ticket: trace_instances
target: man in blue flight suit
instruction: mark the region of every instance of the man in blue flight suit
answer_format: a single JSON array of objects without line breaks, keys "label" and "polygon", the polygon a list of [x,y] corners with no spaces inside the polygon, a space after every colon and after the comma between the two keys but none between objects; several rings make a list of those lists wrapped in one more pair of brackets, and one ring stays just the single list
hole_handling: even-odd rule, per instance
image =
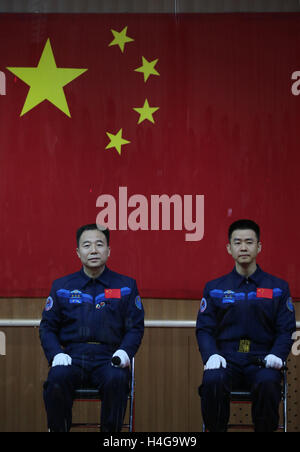
[{"label": "man in blue flight suit", "polygon": [[[213,432],[226,431],[230,413],[229,394],[231,390],[243,387],[252,391],[252,416],[256,432],[271,432],[277,429],[279,418],[279,406],[281,394],[281,369],[290,351],[292,344],[292,334],[296,328],[294,308],[290,295],[288,283],[263,271],[256,263],[256,257],[261,250],[260,227],[251,220],[238,220],[229,227],[227,251],[235,260],[235,267],[232,272],[207,283],[204,290],[197,319],[196,334],[200,352],[205,365],[202,384],[199,389],[201,399],[203,419],[207,429]],[[259,360],[264,360],[265,367],[254,364]]]},{"label": "man in blue flight suit", "polygon": [[[99,388],[102,402],[101,407],[101,431],[120,431],[124,418],[129,390],[129,370],[130,360],[136,353],[140,345],[144,331],[144,311],[134,279],[114,272],[107,268],[106,263],[110,254],[109,239],[109,230],[105,228],[98,228],[96,224],[81,226],[77,232],[77,254],[83,266],[80,271],[54,281],[44,309],[40,326],[40,337],[42,346],[51,368],[44,386],[44,399],[50,431],[69,431],[71,425],[74,390],[89,383]],[[120,366],[113,366],[111,362],[113,356],[120,357]]]}]

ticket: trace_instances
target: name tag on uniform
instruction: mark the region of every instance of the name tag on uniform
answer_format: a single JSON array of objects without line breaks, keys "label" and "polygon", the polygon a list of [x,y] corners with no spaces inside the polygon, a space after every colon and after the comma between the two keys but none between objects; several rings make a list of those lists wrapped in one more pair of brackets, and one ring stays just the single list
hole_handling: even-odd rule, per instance
[{"label": "name tag on uniform", "polygon": [[273,289],[263,288],[258,288],[256,293],[256,297],[259,298],[263,298],[272,299],[273,297]]},{"label": "name tag on uniform", "polygon": [[226,304],[227,303],[234,303],[235,301],[235,292],[231,290],[225,290],[223,296],[222,303]]}]

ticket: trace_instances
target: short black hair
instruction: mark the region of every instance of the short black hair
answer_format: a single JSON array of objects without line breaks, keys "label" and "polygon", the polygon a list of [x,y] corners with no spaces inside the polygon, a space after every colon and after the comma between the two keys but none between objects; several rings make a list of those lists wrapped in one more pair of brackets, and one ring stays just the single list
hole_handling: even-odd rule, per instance
[{"label": "short black hair", "polygon": [[256,235],[258,242],[260,239],[260,229],[259,225],[252,220],[246,219],[241,219],[232,223],[229,227],[228,232],[228,236],[229,242],[230,242],[232,234],[235,230],[242,230],[249,229],[254,231]]},{"label": "short black hair", "polygon": [[110,234],[110,232],[108,228],[107,227],[95,224],[89,224],[81,226],[78,230],[77,229],[76,236],[77,245],[79,248],[79,244],[80,238],[83,232],[89,230],[98,230],[104,234],[106,238],[107,242],[108,247],[109,246]]}]

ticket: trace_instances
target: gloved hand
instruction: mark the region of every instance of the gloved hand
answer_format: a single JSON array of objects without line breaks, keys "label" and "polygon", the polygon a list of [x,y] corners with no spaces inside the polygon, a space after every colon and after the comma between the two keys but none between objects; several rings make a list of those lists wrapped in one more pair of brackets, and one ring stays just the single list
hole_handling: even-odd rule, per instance
[{"label": "gloved hand", "polygon": [[282,359],[272,354],[268,354],[264,359],[266,363],[265,367],[268,368],[281,369],[283,365]]},{"label": "gloved hand", "polygon": [[54,367],[58,365],[61,365],[66,366],[71,365],[72,361],[72,359],[68,354],[62,353],[58,353],[58,354],[54,356],[52,363],[52,367]]},{"label": "gloved hand", "polygon": [[119,367],[124,368],[130,365],[130,360],[125,350],[119,349],[113,355],[113,357],[118,356],[122,362],[117,366],[112,363],[113,366],[115,367]]},{"label": "gloved hand", "polygon": [[221,367],[226,368],[227,363],[226,362],[225,358],[217,354],[214,354],[210,356],[206,363],[204,367],[204,370],[211,370],[218,369]]}]

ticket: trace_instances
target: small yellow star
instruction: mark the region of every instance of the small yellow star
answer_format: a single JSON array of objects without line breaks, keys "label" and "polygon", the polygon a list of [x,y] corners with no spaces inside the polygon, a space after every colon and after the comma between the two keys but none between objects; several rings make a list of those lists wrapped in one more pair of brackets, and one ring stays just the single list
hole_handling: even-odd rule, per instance
[{"label": "small yellow star", "polygon": [[144,103],[143,107],[139,108],[134,108],[132,109],[139,113],[140,117],[139,115],[138,125],[139,124],[145,120],[147,119],[148,120],[153,123],[154,123],[153,114],[160,108],[158,107],[150,107],[147,98]]},{"label": "small yellow star", "polygon": [[134,41],[135,40],[131,38],[126,35],[128,26],[127,28],[127,26],[120,32],[116,31],[112,29],[111,30],[112,33],[114,37],[113,41],[109,44],[109,46],[118,45],[122,53],[124,52],[124,48],[126,43]]},{"label": "small yellow star", "polygon": [[131,142],[122,138],[122,127],[117,133],[116,135],[106,132],[106,133],[110,140],[109,144],[107,145],[105,149],[109,149],[114,147],[121,156],[121,147],[122,145],[130,143]]},{"label": "small yellow star", "polygon": [[160,75],[154,68],[154,67],[158,61],[158,59],[156,59],[150,62],[146,61],[148,60],[142,56],[142,66],[134,70],[137,72],[140,72],[144,74],[144,81],[145,83],[148,79],[150,75],[155,75],[159,76]]}]

